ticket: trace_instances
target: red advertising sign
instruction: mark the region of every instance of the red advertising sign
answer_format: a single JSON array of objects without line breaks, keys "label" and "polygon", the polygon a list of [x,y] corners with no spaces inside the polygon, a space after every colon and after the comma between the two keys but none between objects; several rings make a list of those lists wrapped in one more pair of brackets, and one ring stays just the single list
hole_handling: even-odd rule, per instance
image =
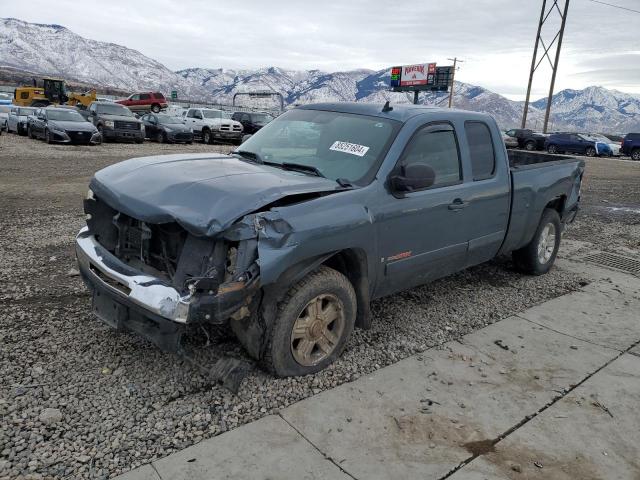
[{"label": "red advertising sign", "polygon": [[420,64],[403,66],[401,77],[400,86],[407,86],[428,85],[433,84],[436,70],[436,63],[430,63],[428,64]]}]

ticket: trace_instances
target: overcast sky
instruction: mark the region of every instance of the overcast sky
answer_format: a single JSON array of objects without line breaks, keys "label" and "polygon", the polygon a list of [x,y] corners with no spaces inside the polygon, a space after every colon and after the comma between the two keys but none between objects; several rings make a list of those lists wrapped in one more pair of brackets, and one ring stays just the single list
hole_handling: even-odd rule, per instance
[{"label": "overcast sky", "polygon": [[[359,68],[378,69],[396,65],[435,61],[441,65],[450,64],[446,58],[456,56],[464,60],[457,75],[459,80],[483,86],[514,99],[524,98],[542,0],[453,0],[441,1],[345,0],[337,1],[271,0],[216,1],[212,0],[81,0],[0,0],[0,16],[19,18],[31,22],[60,24],[85,37],[125,45],[160,61],[173,70],[190,67],[253,68],[268,66],[331,71]],[[557,81],[555,90],[600,85],[640,95],[640,15],[587,0],[571,0]],[[550,68],[546,59],[534,84],[533,93],[535,98],[547,95]],[[605,0],[620,6],[640,10],[640,0]],[[554,31],[547,34],[548,42],[553,38]]]}]

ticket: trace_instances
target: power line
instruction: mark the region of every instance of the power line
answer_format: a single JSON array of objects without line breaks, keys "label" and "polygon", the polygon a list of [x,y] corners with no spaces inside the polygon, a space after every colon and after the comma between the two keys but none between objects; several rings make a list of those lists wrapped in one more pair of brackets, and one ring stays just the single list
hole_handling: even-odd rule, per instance
[{"label": "power line", "polygon": [[591,2],[596,3],[624,10],[631,12],[640,14],[640,11],[625,7],[608,3],[598,0],[590,0]]}]

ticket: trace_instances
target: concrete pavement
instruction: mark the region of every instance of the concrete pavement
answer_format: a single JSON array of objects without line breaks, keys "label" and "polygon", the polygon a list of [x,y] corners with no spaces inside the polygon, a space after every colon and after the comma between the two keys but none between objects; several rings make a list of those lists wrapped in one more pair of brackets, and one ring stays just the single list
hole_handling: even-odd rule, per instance
[{"label": "concrete pavement", "polygon": [[452,479],[640,479],[640,417],[637,413],[640,391],[640,279],[624,273],[578,261],[559,260],[560,267],[579,272],[591,280],[582,290],[546,302],[445,345],[408,358],[358,380],[321,393],[293,405],[280,412],[198,444],[122,476],[121,480],[215,479],[236,478],[265,479],[419,478]]}]

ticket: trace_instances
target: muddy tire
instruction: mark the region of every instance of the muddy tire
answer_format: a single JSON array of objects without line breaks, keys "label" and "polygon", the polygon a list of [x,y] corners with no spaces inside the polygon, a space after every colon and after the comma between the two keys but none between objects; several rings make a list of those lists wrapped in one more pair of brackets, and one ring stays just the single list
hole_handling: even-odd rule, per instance
[{"label": "muddy tire", "polygon": [[545,209],[540,222],[531,242],[524,247],[513,252],[513,259],[518,269],[524,273],[532,275],[541,275],[547,273],[554,264],[560,244],[561,236],[561,227],[560,218],[556,210],[550,209]]},{"label": "muddy tire", "polygon": [[322,265],[291,287],[278,306],[275,322],[261,362],[264,368],[280,377],[305,375],[318,372],[334,362],[342,352],[354,327],[357,309],[355,291],[347,278],[337,271]]}]

